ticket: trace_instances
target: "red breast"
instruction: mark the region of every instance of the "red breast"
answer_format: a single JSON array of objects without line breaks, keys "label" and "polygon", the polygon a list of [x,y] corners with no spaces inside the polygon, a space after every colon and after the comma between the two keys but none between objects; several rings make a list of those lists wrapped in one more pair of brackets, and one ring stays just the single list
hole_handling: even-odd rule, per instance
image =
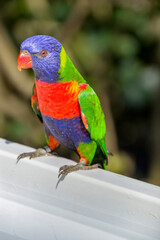
[{"label": "red breast", "polygon": [[80,115],[80,108],[78,100],[79,88],[77,81],[73,81],[58,83],[46,83],[36,79],[35,81],[36,85],[38,100],[40,110],[42,115],[47,116],[49,116],[53,118],[60,119],[66,118],[70,119],[72,118]]}]

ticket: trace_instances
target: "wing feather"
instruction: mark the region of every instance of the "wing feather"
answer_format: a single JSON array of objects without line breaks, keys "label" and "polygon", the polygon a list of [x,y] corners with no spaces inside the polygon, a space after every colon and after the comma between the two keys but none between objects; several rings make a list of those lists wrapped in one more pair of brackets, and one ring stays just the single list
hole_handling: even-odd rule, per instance
[{"label": "wing feather", "polygon": [[88,85],[87,85],[86,89],[80,91],[79,96],[78,96],[81,112],[82,122],[83,120],[84,125],[89,132],[92,140],[94,140],[97,142],[100,140],[104,139],[106,132],[105,117],[99,100],[96,94],[92,88]]}]

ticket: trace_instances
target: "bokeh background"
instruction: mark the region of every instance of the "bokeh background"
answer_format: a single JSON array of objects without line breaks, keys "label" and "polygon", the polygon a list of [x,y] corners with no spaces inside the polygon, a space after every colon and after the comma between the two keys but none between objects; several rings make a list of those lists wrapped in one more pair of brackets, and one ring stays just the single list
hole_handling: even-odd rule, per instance
[{"label": "bokeh background", "polygon": [[[30,106],[30,100],[34,78],[32,70],[28,70],[18,71],[16,62],[21,42],[28,37],[38,34],[47,34],[55,37],[62,43],[71,59],[83,76],[96,91],[101,101],[106,118],[107,131],[106,140],[108,149],[114,153],[114,157],[110,157],[109,162],[109,170],[159,185],[160,183],[160,0],[154,0],[43,0],[0,0],[0,136],[9,140],[25,144],[36,148],[45,145],[43,128],[41,124],[34,114]],[[58,152],[65,157],[76,158],[71,151],[61,147]]]}]

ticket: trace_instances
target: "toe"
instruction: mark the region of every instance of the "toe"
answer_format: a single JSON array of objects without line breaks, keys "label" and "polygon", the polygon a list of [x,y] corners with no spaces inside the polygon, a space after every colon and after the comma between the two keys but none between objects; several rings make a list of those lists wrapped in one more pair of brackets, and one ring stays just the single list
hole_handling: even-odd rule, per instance
[{"label": "toe", "polygon": [[28,156],[31,156],[27,154],[29,153],[24,153],[20,154],[17,158],[17,162],[15,163],[17,163],[22,159]]},{"label": "toe", "polygon": [[61,170],[60,172],[59,170],[58,179],[60,176],[64,176],[65,175],[65,171]]},{"label": "toe", "polygon": [[65,165],[59,168],[59,172],[60,172],[64,170],[69,166],[67,165]]},{"label": "toe", "polygon": [[24,153],[20,154],[17,158],[17,160],[19,160],[26,157],[26,153]]},{"label": "toe", "polygon": [[73,171],[71,170],[75,167],[71,165],[65,165],[61,167],[60,166],[58,178],[62,175],[64,176],[71,172]]}]

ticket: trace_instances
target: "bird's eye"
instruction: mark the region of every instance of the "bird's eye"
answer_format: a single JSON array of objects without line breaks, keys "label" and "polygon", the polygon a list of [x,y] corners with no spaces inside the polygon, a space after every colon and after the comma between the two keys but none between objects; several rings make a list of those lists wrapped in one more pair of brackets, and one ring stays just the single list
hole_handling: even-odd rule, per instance
[{"label": "bird's eye", "polygon": [[46,50],[42,50],[41,52],[41,56],[44,57],[47,55],[47,51]]},{"label": "bird's eye", "polygon": [[29,52],[27,50],[24,50],[23,52],[26,56]]}]

